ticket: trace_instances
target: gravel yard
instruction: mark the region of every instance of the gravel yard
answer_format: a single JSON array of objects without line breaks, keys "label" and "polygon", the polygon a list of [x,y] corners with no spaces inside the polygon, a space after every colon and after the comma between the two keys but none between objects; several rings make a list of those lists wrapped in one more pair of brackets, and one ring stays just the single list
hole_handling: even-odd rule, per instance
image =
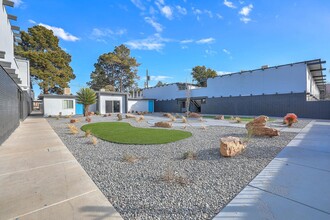
[{"label": "gravel yard", "polygon": [[[187,127],[186,130],[192,133],[192,137],[172,143],[157,145],[121,145],[99,140],[96,146],[92,145],[89,138],[84,137],[84,132],[74,135],[70,134],[67,125],[69,119],[62,119],[48,118],[49,123],[96,184],[124,219],[211,219],[265,167],[277,154],[284,147],[295,137],[297,133],[281,132],[280,137],[254,137],[250,139],[247,149],[241,154],[233,158],[225,158],[220,156],[219,147],[219,141],[221,137],[228,136],[246,137],[246,128],[210,126],[204,130],[199,127]],[[105,121],[116,121],[116,117],[91,116],[92,122]],[[188,151],[196,152],[197,160],[182,160],[183,154]],[[144,127],[150,127],[149,123],[143,122],[139,123],[132,119],[124,119],[123,122],[130,122],[133,126]],[[139,158],[133,163],[122,161],[126,154]],[[301,120],[293,127],[305,126],[309,121]],[[87,122],[83,121],[75,124],[79,128]],[[174,174],[175,179],[164,180],[164,177],[173,177],[169,174]]]}]

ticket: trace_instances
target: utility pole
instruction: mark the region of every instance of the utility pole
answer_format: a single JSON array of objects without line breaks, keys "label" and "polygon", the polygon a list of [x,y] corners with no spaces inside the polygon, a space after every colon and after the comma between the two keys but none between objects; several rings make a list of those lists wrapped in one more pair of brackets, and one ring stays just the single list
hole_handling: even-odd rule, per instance
[{"label": "utility pole", "polygon": [[148,68],[146,71],[146,88],[148,88],[148,81],[150,80],[150,76],[148,74]]}]

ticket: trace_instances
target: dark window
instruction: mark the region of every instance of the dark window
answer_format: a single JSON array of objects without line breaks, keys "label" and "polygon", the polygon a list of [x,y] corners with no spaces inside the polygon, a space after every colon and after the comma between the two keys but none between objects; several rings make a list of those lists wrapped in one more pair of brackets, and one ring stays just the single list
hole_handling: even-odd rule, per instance
[{"label": "dark window", "polygon": [[182,104],[182,108],[186,108],[186,101],[183,101]]},{"label": "dark window", "polygon": [[106,113],[109,113],[120,112],[120,101],[105,101]]}]

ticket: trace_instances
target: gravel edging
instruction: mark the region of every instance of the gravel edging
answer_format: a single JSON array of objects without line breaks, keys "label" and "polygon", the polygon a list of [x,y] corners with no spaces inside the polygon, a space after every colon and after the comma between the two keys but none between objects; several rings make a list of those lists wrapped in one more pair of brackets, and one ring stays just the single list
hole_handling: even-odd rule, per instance
[{"label": "gravel edging", "polygon": [[[61,119],[47,118],[49,123],[88,174],[124,219],[211,219],[247,185],[297,134],[282,131],[281,136],[272,138],[264,137],[254,137],[250,139],[247,149],[241,154],[233,158],[225,158],[220,156],[219,149],[219,141],[221,137],[228,136],[246,137],[246,129],[233,127],[208,127],[205,131],[197,127],[187,127],[186,130],[192,133],[192,137],[172,143],[157,145],[122,145],[99,140],[96,146],[90,144],[90,140],[84,137],[84,133],[80,131],[77,135],[70,134],[66,124],[70,119]],[[176,181],[166,182],[161,179],[168,170],[172,171],[176,177],[181,177],[184,183],[180,184]],[[116,117],[91,116],[92,122],[107,121],[116,121]],[[183,160],[182,155],[188,151],[193,151],[197,153],[197,160]],[[145,122],[138,123],[133,120],[124,119],[123,122],[130,122],[133,126],[142,127],[151,127]],[[133,163],[122,161],[124,155],[133,155],[140,159]],[[75,124],[79,127],[87,123],[83,121]],[[301,119],[297,125],[303,121]]]}]

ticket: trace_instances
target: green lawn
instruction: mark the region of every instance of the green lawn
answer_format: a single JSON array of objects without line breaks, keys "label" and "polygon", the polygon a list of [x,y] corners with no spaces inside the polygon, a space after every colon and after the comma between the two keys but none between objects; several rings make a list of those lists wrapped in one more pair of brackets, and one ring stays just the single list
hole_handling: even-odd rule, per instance
[{"label": "green lawn", "polygon": [[193,135],[189,132],[177,130],[158,129],[146,128],[139,128],[131,126],[129,123],[119,122],[101,122],[99,123],[95,123],[83,125],[81,129],[84,131],[90,130],[93,135],[101,139],[112,142],[116,143],[127,144],[163,144],[172,142],[184,139]]}]

